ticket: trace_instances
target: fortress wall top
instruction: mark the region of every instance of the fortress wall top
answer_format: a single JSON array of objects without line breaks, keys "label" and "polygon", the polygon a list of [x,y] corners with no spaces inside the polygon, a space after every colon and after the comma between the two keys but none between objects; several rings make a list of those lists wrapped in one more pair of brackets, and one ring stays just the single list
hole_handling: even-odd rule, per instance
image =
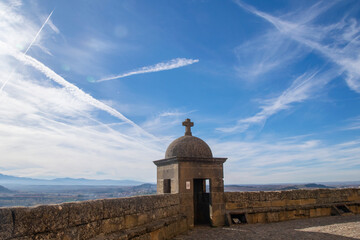
[{"label": "fortress wall top", "polygon": [[225,192],[225,200],[227,204],[227,208],[231,208],[231,204],[233,203],[242,204],[237,207],[266,207],[278,205],[282,206],[291,205],[319,204],[329,204],[339,202],[345,202],[360,201],[360,188],[348,188],[344,189],[330,189],[298,190],[276,191],[244,192]]},{"label": "fortress wall top", "polygon": [[231,216],[243,216],[243,221],[250,223],[257,223],[282,221],[300,218],[305,218],[335,215],[340,215],[346,213],[360,213],[360,188],[350,188],[346,189],[326,189],[304,190],[296,190],[260,192],[228,192],[224,193],[225,204],[227,215],[227,221],[231,224]]},{"label": "fortress wall top", "polygon": [[[165,195],[154,195],[112,199],[107,199],[88,201],[67,203],[52,205],[44,205],[33,207],[22,207],[0,208],[0,239],[89,239],[99,236],[104,236],[108,234],[117,234],[129,239],[131,234],[134,236],[138,234],[134,229],[144,226],[139,231],[143,234],[149,234],[155,231],[159,232],[164,227],[180,221],[183,225],[176,224],[173,228],[174,233],[187,230],[186,220],[180,214],[180,203],[178,194],[167,194]],[[166,233],[163,230],[162,234],[166,237]],[[182,226],[182,230],[178,229]]]}]

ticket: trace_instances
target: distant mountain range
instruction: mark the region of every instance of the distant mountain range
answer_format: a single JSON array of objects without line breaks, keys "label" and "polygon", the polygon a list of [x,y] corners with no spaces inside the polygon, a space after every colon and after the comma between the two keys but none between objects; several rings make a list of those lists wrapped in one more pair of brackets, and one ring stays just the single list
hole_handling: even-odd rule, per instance
[{"label": "distant mountain range", "polygon": [[11,193],[12,191],[0,185],[0,193]]},{"label": "distant mountain range", "polygon": [[113,186],[111,185],[118,186],[134,186],[143,184],[144,182],[137,181],[131,180],[111,180],[107,179],[103,180],[96,180],[81,178],[58,178],[49,180],[30,178],[22,177],[18,177],[0,174],[0,185],[57,185],[81,185],[104,186]]},{"label": "distant mountain range", "polygon": [[225,185],[225,191],[231,192],[238,191],[280,191],[284,190],[307,189],[311,189],[340,188],[355,187],[359,187],[360,185],[360,181],[355,181],[351,182],[337,182],[319,183],[315,183],[293,184],[289,183],[277,184],[259,184],[239,185],[233,184],[229,185]]}]

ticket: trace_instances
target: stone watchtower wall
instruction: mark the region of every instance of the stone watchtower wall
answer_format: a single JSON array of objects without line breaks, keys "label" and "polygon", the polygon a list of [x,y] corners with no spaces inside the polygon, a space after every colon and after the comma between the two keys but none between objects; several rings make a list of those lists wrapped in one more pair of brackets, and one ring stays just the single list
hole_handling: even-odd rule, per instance
[{"label": "stone watchtower wall", "polygon": [[227,223],[230,224],[234,223],[234,220],[249,223],[262,223],[283,221],[304,218],[308,218],[325,216],[351,214],[360,214],[360,188],[351,188],[347,189],[327,189],[305,190],[274,191],[264,192],[228,192],[224,193]]},{"label": "stone watchtower wall", "polygon": [[170,239],[180,233],[187,231],[187,219],[180,211],[180,200],[178,194],[166,194],[164,195],[155,195],[113,199],[108,199],[49,205],[43,205],[35,207],[22,207],[0,208],[0,240],[55,239],[57,240],[90,239]]}]

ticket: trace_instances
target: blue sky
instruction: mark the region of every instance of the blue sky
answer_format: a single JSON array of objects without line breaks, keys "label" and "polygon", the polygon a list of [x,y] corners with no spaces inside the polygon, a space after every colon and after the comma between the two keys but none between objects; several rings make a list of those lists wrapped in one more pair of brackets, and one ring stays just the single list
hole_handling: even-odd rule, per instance
[{"label": "blue sky", "polygon": [[191,118],[195,123],[192,134],[205,140],[212,149],[214,156],[229,158],[225,165],[225,183],[229,184],[346,181],[360,181],[360,1],[222,1],[218,0],[188,1],[69,1],[17,1],[0,1],[0,160],[0,173],[12,175],[42,178],[67,177],[130,179],[155,182],[156,172],[153,160],[162,159],[169,143],[185,133],[181,123],[185,118]]}]

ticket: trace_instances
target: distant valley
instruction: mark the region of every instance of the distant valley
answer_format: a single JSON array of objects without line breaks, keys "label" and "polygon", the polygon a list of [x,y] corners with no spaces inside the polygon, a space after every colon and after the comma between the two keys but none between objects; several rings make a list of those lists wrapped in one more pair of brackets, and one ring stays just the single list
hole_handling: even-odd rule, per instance
[{"label": "distant valley", "polygon": [[[67,202],[80,201],[97,199],[127,197],[141,195],[156,194],[156,184],[146,183],[130,180],[92,180],[80,178],[79,179],[67,178],[60,178],[49,180],[44,180],[38,179],[17,177],[0,174],[0,207],[11,206],[32,206],[42,204],[53,204]],[[291,184],[292,183],[280,184],[253,184],[239,185],[235,184],[225,185],[225,192],[238,191],[277,191],[299,189],[337,188],[356,187],[360,187],[360,181],[355,182],[339,182],[317,183]]]},{"label": "distant valley", "polygon": [[131,180],[111,180],[107,179],[103,180],[97,180],[81,178],[59,178],[48,180],[42,179],[38,179],[22,177],[18,177],[0,174],[0,185],[6,186],[7,185],[95,185],[93,186],[103,185],[130,186],[143,184],[144,182],[137,181]]},{"label": "distant valley", "polygon": [[141,195],[156,194],[156,185],[132,180],[93,180],[81,178],[77,179],[71,178],[59,178],[48,180],[29,178],[18,177],[0,174],[0,207],[9,206],[32,206],[42,204],[53,204],[67,202],[90,200],[96,199],[125,197]]}]

